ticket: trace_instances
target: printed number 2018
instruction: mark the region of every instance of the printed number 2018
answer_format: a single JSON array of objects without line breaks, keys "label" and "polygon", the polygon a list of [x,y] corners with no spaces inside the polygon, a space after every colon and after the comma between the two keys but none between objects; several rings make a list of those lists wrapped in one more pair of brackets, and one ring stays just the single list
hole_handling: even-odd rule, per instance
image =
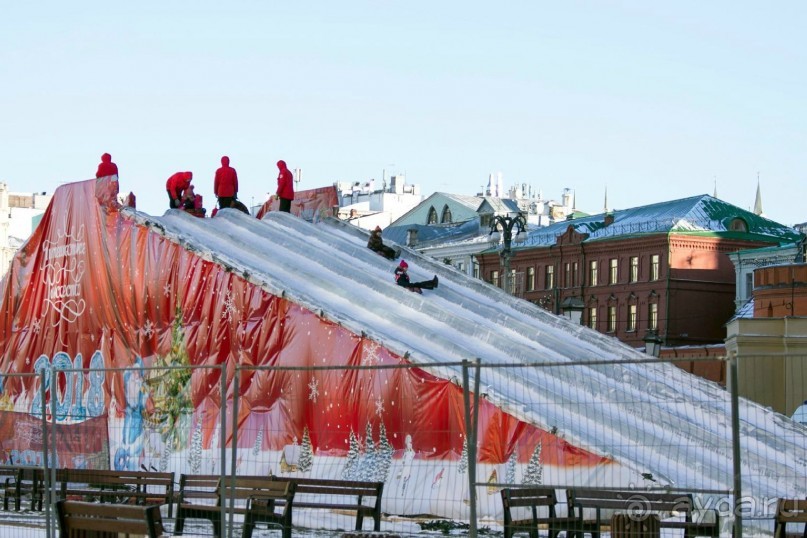
[{"label": "printed number 2018", "polygon": [[[89,417],[96,417],[103,414],[105,407],[105,397],[103,386],[105,380],[104,361],[100,351],[96,351],[90,361],[89,369],[86,373],[89,384],[86,396],[86,409],[84,399],[84,388],[85,372],[81,371],[82,367],[82,357],[79,353],[72,362],[69,355],[63,352],[55,354],[51,365],[50,359],[45,355],[40,356],[34,364],[34,372],[40,375],[37,379],[44,379],[45,392],[56,398],[55,406],[56,410],[55,415],[56,421],[63,421],[67,419],[81,421]],[[31,415],[41,416],[43,405],[41,388],[36,386],[35,395],[31,404]],[[58,390],[60,373],[64,375],[63,391]]]}]

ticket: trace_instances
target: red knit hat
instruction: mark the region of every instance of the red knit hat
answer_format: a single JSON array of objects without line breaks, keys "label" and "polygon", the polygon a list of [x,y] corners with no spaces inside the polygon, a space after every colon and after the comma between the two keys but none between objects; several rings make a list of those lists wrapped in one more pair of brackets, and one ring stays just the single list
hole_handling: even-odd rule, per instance
[{"label": "red knit hat", "polygon": [[404,268],[408,268],[408,265],[406,261],[405,260],[401,260],[399,267]]}]

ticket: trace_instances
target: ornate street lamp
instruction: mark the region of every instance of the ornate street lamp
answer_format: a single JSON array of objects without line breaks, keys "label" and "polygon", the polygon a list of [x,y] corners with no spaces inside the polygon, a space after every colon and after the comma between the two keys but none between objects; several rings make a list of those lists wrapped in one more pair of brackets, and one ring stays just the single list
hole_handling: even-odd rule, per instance
[{"label": "ornate street lamp", "polygon": [[512,255],[511,245],[514,238],[513,231],[515,229],[515,237],[526,230],[526,220],[523,213],[519,212],[515,217],[508,215],[494,215],[490,227],[490,235],[501,231],[502,234],[503,246],[500,256],[504,274],[504,288],[507,293],[512,294],[513,292],[510,271],[510,259]]},{"label": "ornate street lamp", "polygon": [[655,357],[659,357],[661,348],[663,341],[659,336],[655,330],[647,330],[647,331],[643,339],[645,343],[645,352],[649,355]]}]

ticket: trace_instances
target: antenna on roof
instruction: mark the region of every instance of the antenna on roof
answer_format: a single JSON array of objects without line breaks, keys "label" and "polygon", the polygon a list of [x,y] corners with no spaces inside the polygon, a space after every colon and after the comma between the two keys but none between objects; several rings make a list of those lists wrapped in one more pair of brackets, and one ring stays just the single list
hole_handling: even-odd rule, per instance
[{"label": "antenna on roof", "polygon": [[605,188],[604,203],[604,213],[608,213],[609,209],[608,208],[607,189],[607,184]]},{"label": "antenna on roof", "polygon": [[717,187],[716,176],[714,176],[714,187],[713,196],[714,198],[718,198]]}]

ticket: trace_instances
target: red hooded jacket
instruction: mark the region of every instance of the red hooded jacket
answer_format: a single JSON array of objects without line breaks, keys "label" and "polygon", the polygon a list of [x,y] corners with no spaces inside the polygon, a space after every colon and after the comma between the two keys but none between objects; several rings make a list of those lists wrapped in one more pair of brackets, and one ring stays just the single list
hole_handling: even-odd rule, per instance
[{"label": "red hooded jacket", "polygon": [[169,177],[166,183],[166,189],[173,200],[181,199],[184,191],[190,185],[192,178],[192,172],[187,171],[185,172],[178,172]]},{"label": "red hooded jacket", "polygon": [[279,198],[290,200],[294,200],[293,179],[293,175],[288,169],[285,161],[280,160],[276,163],[279,169],[279,174],[277,179],[278,183],[278,187],[276,193]]},{"label": "red hooded jacket", "polygon": [[229,157],[223,156],[221,159],[222,166],[216,171],[214,181],[214,194],[218,197],[236,197],[238,190],[238,180],[236,170],[229,166]]},{"label": "red hooded jacket", "polygon": [[118,175],[118,169],[115,163],[111,162],[111,155],[107,153],[104,153],[101,158],[101,162],[98,167],[96,174],[96,178],[106,177],[107,176]]}]

